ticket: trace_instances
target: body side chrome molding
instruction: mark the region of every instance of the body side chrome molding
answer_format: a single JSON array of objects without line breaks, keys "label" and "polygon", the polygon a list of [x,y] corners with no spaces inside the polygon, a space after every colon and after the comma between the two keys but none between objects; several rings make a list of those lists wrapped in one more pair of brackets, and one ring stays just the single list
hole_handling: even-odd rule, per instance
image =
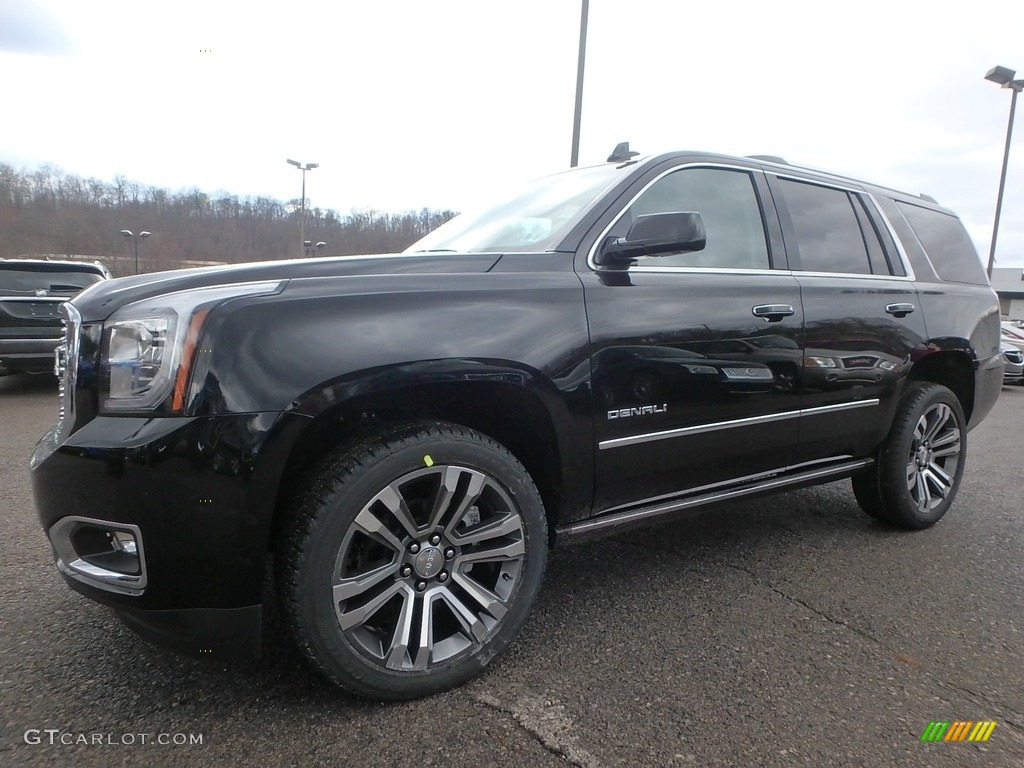
[{"label": "body side chrome molding", "polygon": [[612,439],[601,441],[598,446],[600,450],[625,447],[650,442],[687,436],[728,429],[751,426],[828,413],[876,406],[880,404],[880,400],[876,398],[867,400],[776,413],[753,417],[679,428]]},{"label": "body side chrome molding", "polygon": [[801,484],[816,483],[834,475],[836,479],[851,475],[874,464],[874,459],[862,459],[843,463],[835,466],[802,472],[789,476],[773,478],[764,482],[724,491],[710,493],[609,515],[576,523],[557,530],[558,535],[570,538],[581,536],[632,523],[644,523],[669,514],[721,502]]}]

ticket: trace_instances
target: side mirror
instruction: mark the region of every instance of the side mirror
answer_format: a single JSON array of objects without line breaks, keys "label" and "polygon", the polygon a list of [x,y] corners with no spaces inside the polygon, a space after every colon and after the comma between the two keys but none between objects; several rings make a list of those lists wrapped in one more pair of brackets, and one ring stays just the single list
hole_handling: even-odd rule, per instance
[{"label": "side mirror", "polygon": [[706,232],[700,212],[669,212],[643,215],[636,218],[625,238],[608,238],[598,252],[597,264],[604,265],[631,263],[637,258],[645,256],[660,256],[678,252],[703,250],[706,245]]}]

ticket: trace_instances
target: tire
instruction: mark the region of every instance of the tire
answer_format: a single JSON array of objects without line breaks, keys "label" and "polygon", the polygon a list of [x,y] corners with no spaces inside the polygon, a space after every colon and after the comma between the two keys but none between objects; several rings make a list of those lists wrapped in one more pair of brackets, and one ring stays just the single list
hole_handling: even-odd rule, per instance
[{"label": "tire", "polygon": [[854,477],[852,483],[856,499],[864,511],[874,518],[905,529],[918,530],[932,526],[944,516],[952,504],[958,491],[966,459],[966,423],[959,400],[948,388],[934,383],[911,382],[905,392],[888,436],[878,451],[876,466],[868,473]]},{"label": "tire", "polygon": [[546,517],[540,495],[524,467],[501,445],[474,430],[443,423],[402,424],[351,445],[328,458],[318,469],[292,513],[276,570],[286,620],[300,649],[327,678],[351,693],[378,700],[413,699],[448,690],[477,675],[516,636],[531,608],[542,581],[547,551]]}]

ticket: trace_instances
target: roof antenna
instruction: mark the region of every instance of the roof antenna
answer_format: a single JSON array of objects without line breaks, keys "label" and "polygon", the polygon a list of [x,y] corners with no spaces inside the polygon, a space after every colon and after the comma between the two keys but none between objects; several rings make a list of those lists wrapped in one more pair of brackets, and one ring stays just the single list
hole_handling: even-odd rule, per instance
[{"label": "roof antenna", "polygon": [[631,158],[639,155],[641,153],[634,151],[630,151],[629,142],[627,141],[617,144],[611,155],[607,158],[607,162],[623,162]]}]

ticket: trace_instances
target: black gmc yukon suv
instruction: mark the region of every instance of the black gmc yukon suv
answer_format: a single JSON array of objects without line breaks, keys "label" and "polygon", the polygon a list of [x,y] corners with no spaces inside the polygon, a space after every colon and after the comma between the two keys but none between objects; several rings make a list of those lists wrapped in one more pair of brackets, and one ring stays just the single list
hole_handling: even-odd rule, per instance
[{"label": "black gmc yukon suv", "polygon": [[181,651],[218,657],[259,652],[265,571],[272,561],[277,593],[297,645],[328,678],[351,692],[380,699],[412,698],[448,689],[477,674],[518,632],[538,591],[552,544],[678,516],[739,498],[851,477],[857,501],[869,515],[892,526],[917,529],[936,524],[953,502],[965,465],[967,432],[990,412],[1002,383],[998,305],[968,237],[957,216],[928,199],[769,160],[678,152],[573,170],[532,183],[495,208],[455,218],[400,255],[284,261],[131,277],[98,284],[65,305],[66,333],[59,420],[31,458],[39,516],[69,586],[115,609],[134,630]]}]

